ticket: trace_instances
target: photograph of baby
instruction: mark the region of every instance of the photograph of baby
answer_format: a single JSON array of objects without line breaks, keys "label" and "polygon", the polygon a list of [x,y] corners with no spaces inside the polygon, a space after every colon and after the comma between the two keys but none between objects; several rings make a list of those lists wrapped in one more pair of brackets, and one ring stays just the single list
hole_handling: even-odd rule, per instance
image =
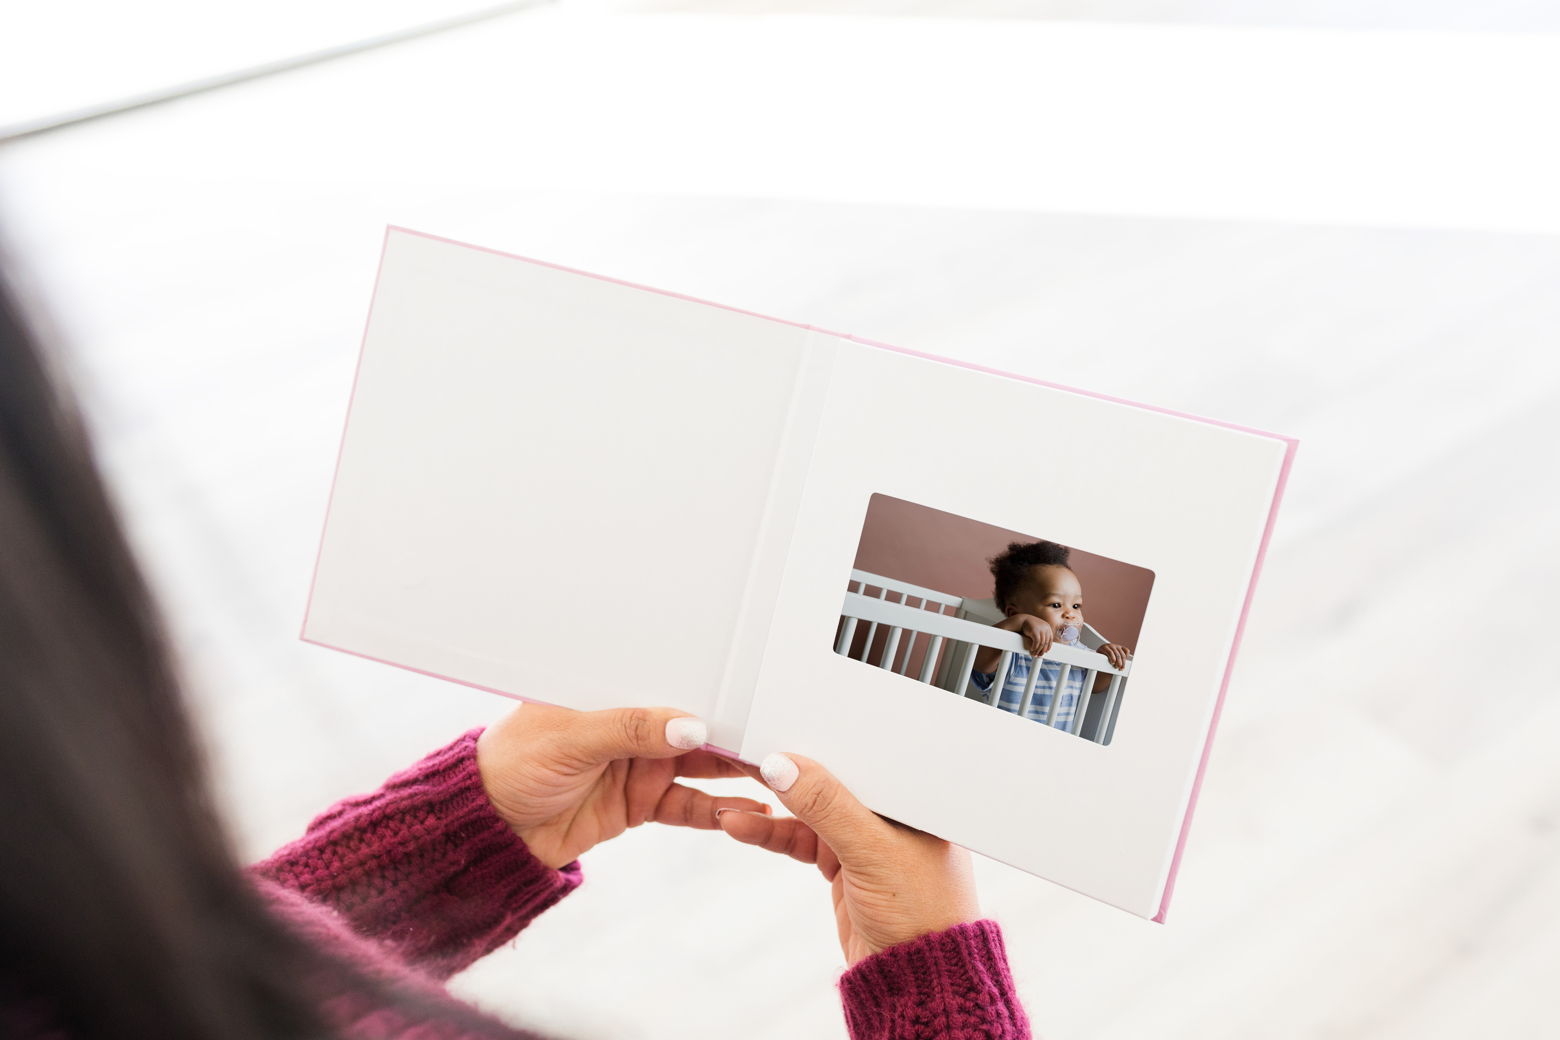
[{"label": "photograph of baby", "polygon": [[1043,538],[1005,529],[877,493],[871,497],[835,635],[834,652],[1098,744],[1110,744],[1127,697],[1133,657],[1153,581],[1151,571]]}]

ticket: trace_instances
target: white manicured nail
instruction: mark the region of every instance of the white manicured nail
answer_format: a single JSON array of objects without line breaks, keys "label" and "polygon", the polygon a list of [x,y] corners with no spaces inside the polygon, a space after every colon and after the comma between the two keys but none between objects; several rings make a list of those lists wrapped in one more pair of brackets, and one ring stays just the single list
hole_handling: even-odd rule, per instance
[{"label": "white manicured nail", "polygon": [[791,759],[780,753],[772,753],[764,759],[760,766],[761,776],[772,789],[781,792],[789,790],[799,776],[799,769]]},{"label": "white manicured nail", "polygon": [[674,747],[690,750],[702,747],[708,740],[707,726],[702,720],[690,717],[678,717],[669,721],[666,727],[666,740]]}]

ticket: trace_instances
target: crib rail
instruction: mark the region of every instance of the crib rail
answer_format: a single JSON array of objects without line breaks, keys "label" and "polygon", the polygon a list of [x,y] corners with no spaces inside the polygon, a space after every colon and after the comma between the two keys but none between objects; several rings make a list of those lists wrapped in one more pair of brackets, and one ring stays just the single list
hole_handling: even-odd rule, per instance
[{"label": "crib rail", "polygon": [[880,590],[877,598],[884,599],[889,590],[901,595],[901,603],[905,597],[919,598],[928,609],[933,603],[938,606],[958,607],[962,601],[960,597],[948,595],[937,590],[931,589],[853,568],[849,585],[861,585],[860,593],[864,594],[867,586],[876,586]]},{"label": "crib rail", "polygon": [[[865,622],[870,626],[863,656],[871,657],[873,633],[879,625],[887,627],[887,638],[876,663],[882,668],[908,675],[916,636],[924,634],[930,638],[916,679],[932,683],[941,655],[951,651],[958,666],[951,691],[961,696],[970,696],[969,673],[980,647],[990,647],[1002,652],[989,692],[973,691],[988,705],[998,706],[1014,654],[1026,651],[1024,641],[1018,634],[979,623],[854,592],[847,592],[841,612],[842,622],[835,650],[848,656],[858,624]],[[1132,662],[1117,670],[1105,656],[1076,646],[1054,644],[1041,658],[1061,666],[1055,690],[1065,690],[1072,669],[1085,671],[1081,697],[1067,731],[1078,735],[1083,725],[1096,676],[1103,673],[1112,676],[1107,689],[1097,696],[1105,698],[1092,738],[1097,743],[1108,742]],[[1039,668],[1032,669],[1017,714],[1027,715]],[[1045,724],[1054,725],[1057,708],[1062,697],[1053,697]]]}]

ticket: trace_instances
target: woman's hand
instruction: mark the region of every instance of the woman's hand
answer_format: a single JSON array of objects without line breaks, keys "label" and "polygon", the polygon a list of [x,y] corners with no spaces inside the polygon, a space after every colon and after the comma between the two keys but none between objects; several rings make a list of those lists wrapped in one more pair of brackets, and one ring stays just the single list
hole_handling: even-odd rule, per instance
[{"label": "woman's hand", "polygon": [[724,807],[768,813],[768,805],[748,798],[718,797],[675,783],[675,777],[713,778],[751,775],[739,765],[700,748],[708,740],[705,724],[693,716],[667,708],[632,708],[585,712],[541,704],[524,704],[487,729],[477,739],[477,763],[485,790],[495,809],[540,861],[554,868],[564,866],[595,845],[647,821],[705,829],[718,829],[715,812]]},{"label": "woman's hand", "polygon": [[798,755],[774,755],[764,761],[760,773],[796,818],[776,819],[744,812],[720,812],[720,826],[735,839],[817,865],[826,880],[830,881],[840,944],[848,965],[895,945],[981,917],[968,852],[931,835],[888,820],[869,811],[820,764]]}]

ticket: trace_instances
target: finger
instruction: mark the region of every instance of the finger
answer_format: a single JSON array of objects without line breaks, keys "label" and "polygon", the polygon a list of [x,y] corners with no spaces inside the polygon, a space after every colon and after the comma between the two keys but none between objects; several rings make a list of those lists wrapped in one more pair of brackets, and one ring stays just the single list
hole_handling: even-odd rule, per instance
[{"label": "finger", "polygon": [[750,770],[739,763],[708,751],[690,751],[676,760],[676,775],[684,777],[706,779],[757,776],[756,767]]},{"label": "finger", "polygon": [[833,850],[826,842],[818,841],[818,850],[817,865],[825,880],[832,882],[842,869],[842,865]]},{"label": "finger", "polygon": [[[721,755],[716,755],[712,752],[690,752],[684,758],[691,758],[695,755],[709,755],[713,758],[718,758],[733,770],[728,773],[716,773],[716,779],[720,776],[750,776],[759,783],[764,783],[763,773],[755,766],[738,758],[727,758]],[[694,773],[682,773],[683,776],[690,776]],[[768,788],[770,784],[763,784]]]},{"label": "finger", "polygon": [[760,767],[764,780],[777,795],[785,808],[810,828],[847,863],[855,856],[870,852],[889,831],[888,825],[864,806],[833,774],[816,762],[800,755],[775,753],[765,758]]},{"label": "finger", "polygon": [[718,810],[725,808],[769,814],[773,811],[767,803],[744,797],[717,796],[678,784],[671,784],[666,789],[650,815],[650,819],[661,824],[711,830],[720,828],[716,816]]},{"label": "finger", "polygon": [[568,750],[583,764],[594,765],[624,758],[672,758],[703,746],[708,740],[707,726],[696,717],[670,708],[638,707],[581,712],[569,719],[563,733],[568,742]]},{"label": "finger", "polygon": [[834,867],[838,870],[838,860],[812,829],[798,819],[761,817],[742,812],[728,812],[719,814],[718,826],[737,841],[790,857],[804,863],[823,865],[819,855],[826,853],[825,859],[832,860]]},{"label": "finger", "polygon": [[743,761],[738,761],[734,763],[742,773],[764,784],[760,766]]}]

